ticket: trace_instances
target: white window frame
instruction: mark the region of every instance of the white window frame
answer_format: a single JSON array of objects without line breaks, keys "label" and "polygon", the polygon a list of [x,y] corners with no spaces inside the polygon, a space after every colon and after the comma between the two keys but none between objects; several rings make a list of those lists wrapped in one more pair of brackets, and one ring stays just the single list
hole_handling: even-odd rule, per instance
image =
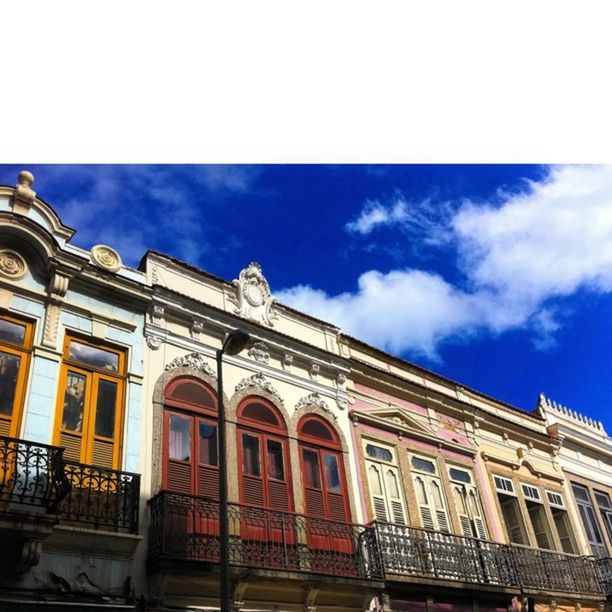
[{"label": "white window frame", "polygon": [[[558,492],[549,490],[545,490],[546,495],[548,503],[552,507],[561,509],[566,510],[564,499],[562,494]],[[560,503],[551,499],[551,496],[556,496],[560,499]]]},{"label": "white window frame", "polygon": [[[516,491],[515,489],[513,480],[504,476],[493,474],[494,485],[497,492],[505,495],[509,495],[517,497]],[[501,482],[509,484],[510,488],[509,490],[503,487],[498,486],[498,478]]]},{"label": "white window frame", "polygon": [[[542,497],[540,491],[538,487],[529,483],[521,482],[521,489],[523,493],[525,499],[543,505]],[[534,491],[536,494],[535,496],[533,493]]]}]

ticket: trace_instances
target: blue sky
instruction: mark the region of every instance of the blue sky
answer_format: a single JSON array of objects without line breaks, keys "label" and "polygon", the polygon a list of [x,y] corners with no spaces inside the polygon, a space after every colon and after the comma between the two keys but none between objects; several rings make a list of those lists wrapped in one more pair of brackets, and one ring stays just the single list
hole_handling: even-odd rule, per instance
[{"label": "blue sky", "polygon": [[[540,392],[573,409],[603,421],[612,433],[610,372],[612,361],[610,309],[612,305],[612,166],[424,165],[383,165],[91,166],[27,165],[37,178],[33,188],[56,209],[64,222],[78,230],[72,242],[86,248],[101,242],[117,248],[126,263],[136,266],[147,248],[157,249],[193,263],[232,281],[249,261],[259,261],[277,299],[337,324],[346,332],[471,387],[530,411]],[[14,186],[20,166],[0,166],[0,183]]]}]

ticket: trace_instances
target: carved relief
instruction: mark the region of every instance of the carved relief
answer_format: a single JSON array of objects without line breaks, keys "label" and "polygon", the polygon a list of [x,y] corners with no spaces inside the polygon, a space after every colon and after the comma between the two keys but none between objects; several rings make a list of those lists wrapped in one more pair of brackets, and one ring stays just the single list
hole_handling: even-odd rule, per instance
[{"label": "carved relief", "polygon": [[194,320],[191,326],[190,333],[191,337],[194,339],[198,339],[200,338],[200,334],[203,332],[204,328],[203,322],[198,320]]},{"label": "carved relief", "polygon": [[15,214],[27,215],[36,197],[36,193],[30,188],[34,181],[34,177],[29,171],[21,171],[18,175],[18,185],[16,185],[13,197],[13,204],[12,209]]},{"label": "carved relief", "polygon": [[202,355],[198,353],[191,353],[184,356],[175,358],[175,359],[164,367],[166,371],[174,368],[183,367],[191,367],[199,370],[213,377],[216,377],[216,373],[204,359]]},{"label": "carved relief", "polygon": [[100,267],[109,271],[114,272],[118,271],[122,267],[122,262],[119,254],[115,250],[108,246],[104,245],[95,245],[90,252],[93,262]]},{"label": "carved relief", "polygon": [[254,387],[256,389],[262,389],[270,393],[280,401],[281,405],[284,405],[284,401],[278,392],[270,382],[266,380],[262,373],[260,372],[252,375],[252,376],[242,379],[235,387],[235,391],[238,391],[244,388]]},{"label": "carved relief", "polygon": [[255,342],[248,351],[248,355],[256,361],[261,363],[268,364],[270,359],[268,347],[264,342]]},{"label": "carved relief", "polygon": [[320,367],[317,363],[312,363],[309,370],[310,378],[313,380],[317,380],[318,376],[320,372]]},{"label": "carved relief", "polygon": [[273,326],[273,320],[277,318],[277,314],[271,310],[275,301],[272,297],[268,283],[263,274],[260,265],[254,261],[249,266],[241,271],[238,279],[233,281],[236,291],[236,296],[230,296],[229,299],[236,307],[234,311],[238,315],[250,320],[269,326]]},{"label": "carved relief", "polygon": [[45,346],[51,348],[56,348],[57,344],[57,340],[58,328],[61,311],[61,302],[59,301],[53,300],[48,302],[45,314],[42,343]]},{"label": "carved relief", "polygon": [[158,336],[147,335],[146,338],[146,342],[148,347],[152,350],[158,350],[161,345],[163,342],[162,338]]},{"label": "carved relief", "polygon": [[293,362],[293,356],[289,354],[285,354],[283,358],[283,366],[284,370],[289,371],[291,371],[292,366]]},{"label": "carved relief", "polygon": [[151,323],[158,325],[162,325],[165,311],[163,306],[155,304],[157,305],[153,305],[149,312]]},{"label": "carved relief", "polygon": [[303,407],[318,407],[332,415],[334,419],[337,419],[337,415],[331,410],[326,401],[322,398],[318,392],[314,392],[304,397],[303,397],[296,403],[295,408],[297,410]]},{"label": "carved relief", "polygon": [[348,406],[348,398],[345,396],[338,394],[336,397],[336,402],[340,410],[345,410]]},{"label": "carved relief", "polygon": [[0,276],[14,280],[22,279],[26,274],[28,270],[26,262],[20,254],[14,251],[7,249],[2,249],[0,252]]}]

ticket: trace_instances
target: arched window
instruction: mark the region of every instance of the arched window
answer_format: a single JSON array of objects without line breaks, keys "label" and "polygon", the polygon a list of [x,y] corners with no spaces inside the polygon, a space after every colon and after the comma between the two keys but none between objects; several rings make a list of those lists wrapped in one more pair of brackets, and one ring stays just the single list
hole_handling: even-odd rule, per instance
[{"label": "arched window", "polygon": [[302,470],[304,488],[305,510],[308,515],[340,521],[344,522],[350,520],[347,499],[343,460],[340,441],[337,432],[321,418],[315,415],[306,415],[301,420],[298,427],[301,466]]},{"label": "arched window", "polygon": [[163,488],[175,492],[202,496],[217,499],[219,482],[218,477],[217,424],[217,403],[215,395],[207,385],[198,379],[189,377],[183,377],[172,380],[166,387],[164,401],[164,442]]},{"label": "arched window", "polygon": [[289,511],[293,509],[290,481],[291,472],[289,468],[286,425],[280,413],[271,403],[261,397],[248,397],[240,405],[237,412],[238,426],[237,433],[238,437],[240,486],[241,503],[281,511]]}]

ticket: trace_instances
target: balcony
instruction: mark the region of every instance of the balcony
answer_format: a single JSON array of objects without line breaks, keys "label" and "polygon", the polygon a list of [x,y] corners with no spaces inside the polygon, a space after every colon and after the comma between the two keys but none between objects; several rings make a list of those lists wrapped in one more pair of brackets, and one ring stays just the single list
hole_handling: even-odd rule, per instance
[{"label": "balcony", "polygon": [[598,571],[599,580],[602,587],[607,598],[612,598],[612,557],[601,557],[594,560]]},{"label": "balcony", "polygon": [[70,491],[70,484],[64,472],[63,449],[56,447],[8,437],[0,436],[0,501],[4,512],[20,509],[34,511],[55,512],[61,502]]},{"label": "balcony", "polygon": [[82,464],[72,461],[64,461],[64,471],[71,490],[59,506],[59,512],[62,524],[82,525],[91,529],[133,534],[138,532],[139,499],[140,491],[140,475],[108,468]]},{"label": "balcony", "polygon": [[487,586],[493,588],[515,588],[525,593],[542,592],[574,593],[595,597],[601,596],[602,592],[595,560],[591,557],[584,557],[551,551],[504,544],[394,524],[377,523],[380,550],[387,578],[392,574],[458,582],[462,585]]},{"label": "balcony", "polygon": [[[230,565],[271,570],[362,579],[383,580],[383,573],[378,550],[375,528],[320,519],[292,513],[255,508],[231,503],[228,507]],[[162,491],[149,501],[151,515],[149,561],[189,561],[216,564],[219,560],[219,513],[218,502],[200,497]]]}]

